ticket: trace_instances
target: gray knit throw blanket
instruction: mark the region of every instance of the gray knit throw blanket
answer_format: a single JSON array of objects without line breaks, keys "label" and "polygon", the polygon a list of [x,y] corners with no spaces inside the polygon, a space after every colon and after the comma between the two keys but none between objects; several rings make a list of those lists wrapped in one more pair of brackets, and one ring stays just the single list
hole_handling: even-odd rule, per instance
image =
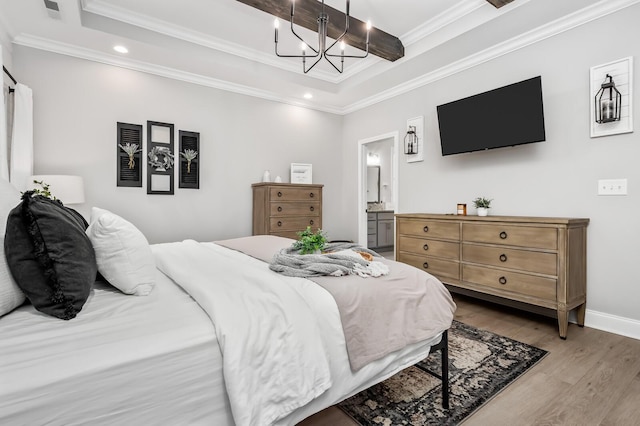
[{"label": "gray knit throw blanket", "polygon": [[373,251],[353,243],[330,243],[325,246],[325,254],[308,254],[302,255],[291,247],[283,249],[278,253],[274,255],[269,267],[272,270],[287,276],[298,277],[307,277],[328,275],[339,276],[352,274],[356,274],[356,264],[366,267],[369,263],[361,257],[348,256],[338,253],[343,250],[353,250],[365,252],[370,254],[376,258],[381,259],[380,255]]}]

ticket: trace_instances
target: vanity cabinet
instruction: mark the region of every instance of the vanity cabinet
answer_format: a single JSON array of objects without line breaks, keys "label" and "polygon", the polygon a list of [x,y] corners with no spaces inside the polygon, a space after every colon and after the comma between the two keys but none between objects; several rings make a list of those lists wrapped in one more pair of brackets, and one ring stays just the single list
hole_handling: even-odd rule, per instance
[{"label": "vanity cabinet", "polygon": [[297,232],[304,231],[308,225],[314,232],[318,229],[322,229],[322,193],[323,185],[311,184],[265,183],[257,183],[252,185],[253,193],[253,235],[274,235],[291,238],[298,239]]},{"label": "vanity cabinet", "polygon": [[394,213],[391,211],[380,211],[378,212],[367,212],[368,245],[367,247],[372,249],[391,248],[394,246],[395,239],[394,234]]},{"label": "vanity cabinet", "polygon": [[396,260],[424,270],[439,278],[451,291],[470,295],[546,314],[552,313],[557,316],[560,337],[567,338],[568,312],[577,308],[577,323],[584,326],[586,302],[586,229],[590,219],[574,218],[553,218],[490,216],[485,217],[425,214],[398,214],[397,219]]}]

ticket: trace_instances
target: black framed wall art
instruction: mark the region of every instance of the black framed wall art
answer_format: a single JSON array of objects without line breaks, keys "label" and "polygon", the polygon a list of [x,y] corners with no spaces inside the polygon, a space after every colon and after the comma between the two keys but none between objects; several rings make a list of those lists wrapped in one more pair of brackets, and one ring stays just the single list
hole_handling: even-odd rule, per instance
[{"label": "black framed wall art", "polygon": [[179,188],[186,188],[199,189],[199,176],[200,134],[197,132],[179,130]]},{"label": "black framed wall art", "polygon": [[159,194],[174,195],[174,124],[152,121],[147,121],[147,194]]},{"label": "black framed wall art", "polygon": [[117,125],[117,186],[124,187],[142,187],[142,169],[143,165],[142,158],[142,137],[143,129],[142,125],[118,122]]}]

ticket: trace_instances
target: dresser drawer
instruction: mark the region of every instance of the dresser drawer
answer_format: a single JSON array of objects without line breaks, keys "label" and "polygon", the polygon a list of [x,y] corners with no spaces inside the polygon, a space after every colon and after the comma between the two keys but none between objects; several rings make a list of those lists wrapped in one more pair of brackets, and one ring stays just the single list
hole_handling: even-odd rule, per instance
[{"label": "dresser drawer", "polygon": [[311,226],[312,230],[315,232],[317,228],[321,228],[321,220],[316,217],[282,217],[278,218],[270,218],[270,233],[285,231],[303,231],[307,226]]},{"label": "dresser drawer", "polygon": [[272,202],[283,201],[295,201],[316,200],[320,201],[321,197],[321,189],[316,188],[284,187],[272,187],[270,190],[270,199]]},{"label": "dresser drawer", "polygon": [[448,258],[454,260],[459,260],[459,243],[410,237],[406,236],[400,236],[398,250],[401,251],[414,253],[420,255],[425,255]]},{"label": "dresser drawer", "polygon": [[462,273],[462,280],[469,283],[478,284],[508,292],[539,298],[555,302],[556,300],[556,280],[521,273],[504,271],[492,268],[463,264]]},{"label": "dresser drawer", "polygon": [[496,266],[555,276],[557,273],[557,255],[554,253],[548,253],[505,248],[468,244],[462,244],[462,260],[466,262],[478,263],[487,265]]},{"label": "dresser drawer", "polygon": [[319,216],[321,211],[320,204],[319,202],[272,202],[270,205],[270,216],[298,216],[302,215],[307,216]]},{"label": "dresser drawer", "polygon": [[520,226],[493,224],[462,223],[462,241],[498,244],[535,248],[549,249],[553,250],[557,249],[558,233],[556,228],[552,228],[531,226]]},{"label": "dresser drawer", "polygon": [[426,256],[422,256],[398,252],[397,257],[397,261],[408,264],[425,271],[440,278],[443,282],[448,279],[459,280],[459,263],[454,261],[439,259]]},{"label": "dresser drawer", "polygon": [[398,233],[430,238],[437,238],[459,240],[460,234],[460,228],[458,223],[443,222],[424,220],[400,220],[398,223]]}]

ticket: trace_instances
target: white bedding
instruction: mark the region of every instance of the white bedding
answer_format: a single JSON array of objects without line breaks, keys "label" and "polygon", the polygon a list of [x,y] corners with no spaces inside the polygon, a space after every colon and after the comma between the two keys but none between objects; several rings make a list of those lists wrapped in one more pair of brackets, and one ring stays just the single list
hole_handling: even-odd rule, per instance
[{"label": "white bedding", "polygon": [[[127,296],[104,284],[97,284],[81,313],[73,321],[63,321],[40,314],[28,305],[0,318],[0,424],[49,424],[53,425],[98,424],[187,424],[224,426],[234,424],[222,372],[222,359],[213,324],[197,303],[162,273],[158,272],[156,289],[147,297]],[[293,425],[305,418],[393,374],[425,357],[431,345],[441,340],[439,335],[430,340],[411,345],[367,365],[355,373],[351,372],[337,306],[329,293],[309,280],[297,287],[298,293],[318,319],[317,323],[328,359],[332,386],[317,398],[278,421],[278,425]],[[243,264],[259,269],[269,267],[264,262],[230,251],[229,256],[242,256]]]},{"label": "white bedding", "polygon": [[97,282],[86,305],[75,320],[64,321],[39,313],[28,304],[0,319],[0,425],[151,424],[180,424],[189,423],[228,424],[230,416],[222,379],[221,358],[212,324],[193,299],[158,271],[156,289],[147,297],[126,296],[110,286]]},{"label": "white bedding", "polygon": [[209,315],[214,325],[223,358],[223,372],[235,422],[238,426],[269,425],[289,414],[318,396],[332,385],[325,345],[318,324],[323,319],[313,315],[301,293],[313,284],[304,279],[285,277],[265,270],[263,262],[255,263],[247,256],[212,243],[201,243],[191,240],[156,245],[153,250],[158,268],[189,293]]}]

